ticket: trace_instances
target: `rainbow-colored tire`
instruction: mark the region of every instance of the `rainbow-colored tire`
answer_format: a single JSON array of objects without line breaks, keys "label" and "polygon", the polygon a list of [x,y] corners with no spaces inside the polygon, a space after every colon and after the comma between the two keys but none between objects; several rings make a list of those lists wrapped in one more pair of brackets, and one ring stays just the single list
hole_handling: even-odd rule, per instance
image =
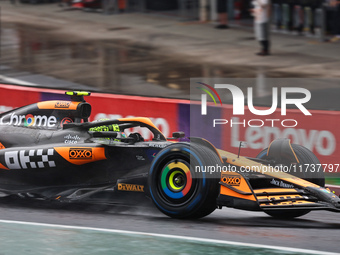
[{"label": "rainbow-colored tire", "polygon": [[177,143],[169,146],[158,153],[151,166],[149,173],[149,189],[151,197],[156,206],[164,213],[175,218],[195,218],[202,217],[212,212],[216,207],[216,198],[218,194],[219,187],[217,178],[212,178],[204,173],[195,173],[195,167],[198,166],[202,167],[209,164],[220,164],[218,156],[210,149],[193,144],[185,143]]}]

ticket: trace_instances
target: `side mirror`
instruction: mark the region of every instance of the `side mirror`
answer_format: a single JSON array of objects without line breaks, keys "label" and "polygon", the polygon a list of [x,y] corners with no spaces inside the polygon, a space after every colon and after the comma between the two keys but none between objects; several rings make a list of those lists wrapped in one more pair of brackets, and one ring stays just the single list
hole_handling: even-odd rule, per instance
[{"label": "side mirror", "polygon": [[173,140],[185,137],[185,133],[181,131],[177,131],[179,132],[174,132],[173,131],[172,136],[171,138],[166,138],[169,140]]}]

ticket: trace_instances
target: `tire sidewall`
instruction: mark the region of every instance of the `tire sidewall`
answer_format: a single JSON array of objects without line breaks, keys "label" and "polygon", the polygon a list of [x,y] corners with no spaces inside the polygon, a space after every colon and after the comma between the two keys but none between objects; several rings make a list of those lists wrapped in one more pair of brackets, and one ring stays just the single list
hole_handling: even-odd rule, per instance
[{"label": "tire sidewall", "polygon": [[[150,169],[148,178],[150,195],[157,208],[167,215],[177,218],[185,218],[195,214],[201,209],[202,201],[206,200],[211,184],[205,173],[196,173],[195,168],[197,165],[202,166],[204,165],[196,150],[190,144],[182,143],[178,143],[169,146],[158,153],[153,162]],[[192,178],[192,186],[186,199],[179,204],[171,203],[169,202],[160,189],[160,176],[164,167],[170,162],[176,159],[178,159],[186,161],[190,170]]]}]

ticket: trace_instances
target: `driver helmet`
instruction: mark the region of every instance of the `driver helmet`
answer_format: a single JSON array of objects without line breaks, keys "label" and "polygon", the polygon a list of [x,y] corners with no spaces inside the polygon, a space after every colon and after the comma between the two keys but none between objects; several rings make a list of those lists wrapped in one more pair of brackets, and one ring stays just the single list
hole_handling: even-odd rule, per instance
[{"label": "driver helmet", "polygon": [[[103,125],[94,127],[89,129],[89,131],[97,132],[108,131],[112,131],[117,132],[117,138],[125,138],[127,137],[125,133],[121,131],[120,132],[120,128],[118,124],[111,124],[109,125]],[[110,119],[99,119],[92,122],[97,122],[109,120]],[[114,139],[114,141],[121,141],[118,139]]]}]

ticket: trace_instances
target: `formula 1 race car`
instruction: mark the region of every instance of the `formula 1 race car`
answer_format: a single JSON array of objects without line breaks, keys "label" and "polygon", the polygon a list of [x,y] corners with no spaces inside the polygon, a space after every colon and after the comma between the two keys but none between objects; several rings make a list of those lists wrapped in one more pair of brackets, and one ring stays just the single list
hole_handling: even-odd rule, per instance
[{"label": "formula 1 race car", "polygon": [[[324,188],[324,180],[323,171],[308,171],[304,168],[306,164],[319,166],[320,162],[312,152],[302,146],[291,144],[288,139],[275,140],[255,158],[248,158],[217,149],[205,139],[189,137],[187,141],[173,141],[185,137],[183,132],[174,132],[172,138],[166,138],[148,118],[127,118],[89,122],[92,106],[84,100],[84,96],[91,95],[87,92],[65,92],[72,97],[70,101],[45,101],[8,111],[0,115],[0,196],[19,196],[24,198],[50,200],[68,203],[74,202],[103,203],[110,204],[110,196],[123,196],[128,193],[150,197],[157,208],[165,214],[175,218],[196,218],[203,217],[224,206],[246,210],[263,211],[272,216],[289,218],[301,216],[312,210],[322,209],[340,212],[340,199],[328,189]],[[149,129],[153,136],[152,140],[146,142],[139,132],[130,132],[137,127]],[[296,170],[288,173],[284,169],[288,168]]]}]

